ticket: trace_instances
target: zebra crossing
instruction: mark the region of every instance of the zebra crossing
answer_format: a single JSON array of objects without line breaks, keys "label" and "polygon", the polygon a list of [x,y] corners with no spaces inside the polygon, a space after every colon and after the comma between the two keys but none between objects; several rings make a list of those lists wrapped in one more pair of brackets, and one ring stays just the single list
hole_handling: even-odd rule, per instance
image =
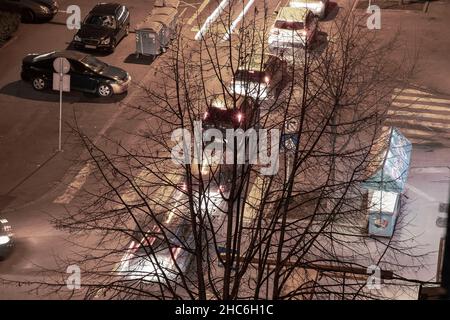
[{"label": "zebra crossing", "polygon": [[397,88],[393,92],[391,105],[388,112],[388,118],[385,125],[397,127],[413,144],[426,144],[435,143],[450,146],[450,98],[440,94],[436,94],[423,89],[413,88],[407,88],[403,89]]}]

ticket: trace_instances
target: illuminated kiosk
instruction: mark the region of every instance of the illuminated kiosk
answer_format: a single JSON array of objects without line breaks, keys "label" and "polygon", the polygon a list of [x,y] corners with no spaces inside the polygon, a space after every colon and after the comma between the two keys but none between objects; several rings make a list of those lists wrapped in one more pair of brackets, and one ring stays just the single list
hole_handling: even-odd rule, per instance
[{"label": "illuminated kiosk", "polygon": [[374,236],[378,236],[391,237],[395,229],[395,225],[400,207],[400,202],[401,194],[404,190],[408,175],[412,146],[409,140],[403,136],[399,130],[393,127],[389,127],[382,135],[373,149],[375,156],[369,167],[370,177],[363,182],[362,186],[368,189],[368,234]]}]

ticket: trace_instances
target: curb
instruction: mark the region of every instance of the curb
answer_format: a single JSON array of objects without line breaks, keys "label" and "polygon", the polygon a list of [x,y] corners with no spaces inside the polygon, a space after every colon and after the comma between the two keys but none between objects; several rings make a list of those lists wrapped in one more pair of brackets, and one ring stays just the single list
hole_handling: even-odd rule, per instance
[{"label": "curb", "polygon": [[7,40],[3,46],[0,46],[0,50],[1,50],[7,47],[19,37],[16,35],[12,37],[8,40]]}]

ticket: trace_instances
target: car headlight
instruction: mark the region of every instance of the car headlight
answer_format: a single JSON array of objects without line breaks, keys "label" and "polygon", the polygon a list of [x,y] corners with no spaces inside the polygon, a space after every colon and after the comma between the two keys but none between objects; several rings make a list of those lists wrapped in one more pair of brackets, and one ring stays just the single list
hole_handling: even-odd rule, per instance
[{"label": "car headlight", "polygon": [[80,42],[81,40],[81,39],[77,34],[76,36],[75,34],[74,41]]},{"label": "car headlight", "polygon": [[7,244],[11,240],[9,236],[5,235],[4,236],[0,236],[0,245]]},{"label": "car headlight", "polygon": [[101,43],[106,45],[110,43],[110,38],[108,38],[106,39],[101,41]]},{"label": "car headlight", "polygon": [[47,6],[41,5],[40,8],[42,11],[42,12],[47,14],[50,13],[50,10]]}]

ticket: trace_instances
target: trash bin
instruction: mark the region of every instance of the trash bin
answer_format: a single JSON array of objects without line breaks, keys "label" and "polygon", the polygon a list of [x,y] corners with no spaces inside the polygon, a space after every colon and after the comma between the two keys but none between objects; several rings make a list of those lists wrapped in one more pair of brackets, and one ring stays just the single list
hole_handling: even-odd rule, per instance
[{"label": "trash bin", "polygon": [[178,11],[176,9],[168,7],[159,7],[153,9],[152,13],[142,22],[135,26],[136,38],[136,56],[138,57],[141,55],[150,56],[154,57],[165,51],[170,42],[176,34],[176,28],[178,15]]}]

